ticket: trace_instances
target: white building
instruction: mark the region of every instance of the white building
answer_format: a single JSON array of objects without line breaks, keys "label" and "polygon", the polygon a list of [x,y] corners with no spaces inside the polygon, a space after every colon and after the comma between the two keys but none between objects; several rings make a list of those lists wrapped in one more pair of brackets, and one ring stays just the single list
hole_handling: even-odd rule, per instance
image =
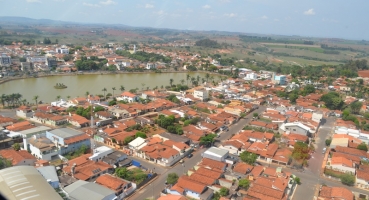
[{"label": "white building", "polygon": [[65,47],[60,47],[62,48],[56,48],[56,50],[55,51],[60,54],[69,54],[69,49]]},{"label": "white building", "polygon": [[155,63],[148,63],[147,62],[146,69],[150,70],[151,69],[155,69],[156,67]]},{"label": "white building", "polygon": [[0,66],[7,66],[11,65],[12,61],[11,62],[11,57],[4,53],[2,53],[0,59]]},{"label": "white building", "polygon": [[204,101],[208,99],[209,97],[209,92],[205,89],[201,89],[199,90],[195,90],[194,93],[194,98],[201,99],[199,100]]},{"label": "white building", "polygon": [[76,106],[76,104],[73,104],[62,99],[58,100],[60,101],[51,102],[51,106],[53,106],[67,108]]},{"label": "white building", "polygon": [[228,156],[229,155],[229,151],[224,149],[221,149],[216,147],[212,147],[210,148],[202,154],[203,159],[204,158],[207,158],[218,161],[225,161],[225,160]]},{"label": "white building", "polygon": [[28,149],[30,150],[31,154],[35,156],[36,158],[49,161],[55,159],[57,159],[59,154],[58,148],[52,141],[47,138],[46,137],[46,133],[42,134],[38,134],[33,136],[29,139],[24,138],[24,142],[25,146],[29,145]]},{"label": "white building", "polygon": [[243,79],[248,80],[256,80],[258,78],[257,74],[252,72],[253,73],[249,73],[245,75],[247,76]]},{"label": "white building", "polygon": [[146,140],[140,137],[138,137],[132,141],[128,144],[129,148],[130,149],[134,151],[136,151],[147,145],[147,144]]}]

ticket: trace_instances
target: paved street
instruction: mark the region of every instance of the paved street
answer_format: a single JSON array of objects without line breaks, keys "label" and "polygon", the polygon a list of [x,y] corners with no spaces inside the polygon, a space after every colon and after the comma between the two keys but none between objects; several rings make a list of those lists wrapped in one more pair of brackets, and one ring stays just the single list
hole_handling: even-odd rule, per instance
[{"label": "paved street", "polygon": [[[154,197],[156,198],[160,196],[160,192],[164,189],[164,185],[168,174],[171,173],[176,173],[179,175],[183,174],[185,170],[186,171],[192,168],[202,159],[201,154],[207,149],[200,149],[193,153],[193,157],[189,159],[185,159],[184,165],[178,163],[172,168],[167,170],[162,174],[154,181],[149,185],[132,195],[129,199],[145,199]],[[252,119],[252,113],[248,114],[245,119],[241,119],[239,122],[231,126],[228,131],[221,134],[217,140],[222,141],[229,139],[232,135],[243,129],[243,127],[247,125]],[[257,110],[253,111],[261,114],[267,107],[260,106]],[[217,141],[216,144],[220,144]]]}]

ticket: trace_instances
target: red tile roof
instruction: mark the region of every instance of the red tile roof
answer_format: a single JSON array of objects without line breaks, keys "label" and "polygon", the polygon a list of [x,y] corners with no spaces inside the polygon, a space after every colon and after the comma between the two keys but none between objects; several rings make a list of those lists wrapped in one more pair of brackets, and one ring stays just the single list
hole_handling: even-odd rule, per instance
[{"label": "red tile roof", "polygon": [[29,151],[24,150],[16,151],[13,149],[3,149],[5,150],[0,150],[0,156],[6,159],[11,161],[13,166],[16,165],[20,164],[23,161],[27,159],[30,159],[36,161],[36,158],[31,154],[27,152]]},{"label": "red tile roof", "polygon": [[343,187],[334,187],[322,186],[319,196],[320,197],[322,197],[332,199],[349,200],[353,200],[354,198],[354,197],[353,193],[349,190]]}]

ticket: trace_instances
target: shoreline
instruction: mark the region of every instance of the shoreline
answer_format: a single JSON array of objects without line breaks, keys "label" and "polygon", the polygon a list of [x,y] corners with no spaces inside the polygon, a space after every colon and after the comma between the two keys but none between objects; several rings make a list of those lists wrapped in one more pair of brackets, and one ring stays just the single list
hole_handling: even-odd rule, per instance
[{"label": "shoreline", "polygon": [[98,72],[86,72],[78,73],[78,72],[59,74],[46,74],[40,75],[37,77],[16,77],[4,79],[5,78],[0,79],[0,84],[2,84],[11,81],[25,79],[36,78],[40,78],[52,76],[69,76],[88,75],[107,75],[126,74],[153,74],[172,73],[209,73],[210,75],[225,76],[227,75],[219,74],[214,72],[200,71],[167,71],[158,73],[154,72],[115,72],[113,73],[105,71],[100,71]]}]

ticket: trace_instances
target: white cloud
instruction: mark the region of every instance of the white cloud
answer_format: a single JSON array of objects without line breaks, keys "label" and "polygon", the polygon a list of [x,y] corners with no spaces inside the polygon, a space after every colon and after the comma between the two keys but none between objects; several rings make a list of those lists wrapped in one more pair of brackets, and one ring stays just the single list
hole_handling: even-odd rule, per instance
[{"label": "white cloud", "polygon": [[85,3],[84,1],[83,5],[85,6],[92,7],[101,7],[97,4],[95,4]]},{"label": "white cloud", "polygon": [[315,15],[315,12],[313,8],[310,9],[309,8],[306,12],[305,10],[303,14],[306,15]]},{"label": "white cloud", "polygon": [[212,7],[209,5],[204,5],[203,7],[204,9],[208,9]]},{"label": "white cloud", "polygon": [[41,3],[41,1],[39,0],[26,0],[26,2],[31,3]]},{"label": "white cloud", "polygon": [[234,17],[238,14],[232,13],[227,13],[225,14],[224,15],[224,16],[229,17]]},{"label": "white cloud", "polygon": [[107,5],[112,5],[117,3],[112,0],[107,0],[105,1],[100,1],[100,4]]},{"label": "white cloud", "polygon": [[158,15],[162,15],[167,14],[162,10],[158,10],[160,11],[154,12],[153,13]]},{"label": "white cloud", "polygon": [[262,19],[267,19],[269,18],[265,15],[260,18]]},{"label": "white cloud", "polygon": [[154,8],[154,5],[150,4],[146,4],[145,7],[146,8]]}]

